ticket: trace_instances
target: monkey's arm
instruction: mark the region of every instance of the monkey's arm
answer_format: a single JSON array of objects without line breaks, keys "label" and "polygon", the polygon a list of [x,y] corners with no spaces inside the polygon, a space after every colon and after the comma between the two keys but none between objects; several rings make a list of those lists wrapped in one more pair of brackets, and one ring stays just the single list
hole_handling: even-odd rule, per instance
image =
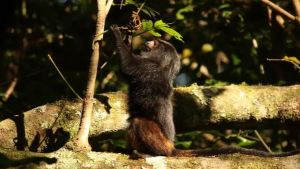
[{"label": "monkey's arm", "polygon": [[136,66],[138,65],[138,61],[136,57],[132,52],[130,47],[128,45],[127,46],[123,40],[122,34],[117,25],[110,26],[116,40],[116,49],[121,58],[121,64],[122,70],[125,74],[130,75],[134,74],[133,73],[134,71],[135,73],[137,68]]},{"label": "monkey's arm", "polygon": [[131,57],[131,52],[129,46],[126,45],[123,40],[122,34],[119,29],[117,25],[113,25],[112,27],[111,25],[111,29],[114,35],[116,40],[117,52],[121,55],[122,59],[125,59],[127,57]]},{"label": "monkey's arm", "polygon": [[133,76],[138,76],[142,77],[144,73],[154,72],[152,71],[156,70],[156,67],[157,65],[149,60],[142,58],[132,53],[131,49],[132,48],[125,44],[125,42],[123,40],[122,34],[117,25],[110,26],[116,40],[116,45],[117,49],[116,49],[121,58],[121,62],[122,70],[125,74]]}]

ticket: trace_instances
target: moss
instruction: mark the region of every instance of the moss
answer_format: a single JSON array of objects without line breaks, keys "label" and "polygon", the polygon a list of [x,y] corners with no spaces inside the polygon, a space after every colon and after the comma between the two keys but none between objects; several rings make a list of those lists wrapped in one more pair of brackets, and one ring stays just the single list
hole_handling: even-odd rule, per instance
[{"label": "moss", "polygon": [[70,138],[73,138],[76,134],[78,130],[78,128],[80,117],[81,112],[80,112],[82,104],[70,102],[59,103],[64,105],[59,105],[61,106],[61,110],[59,113],[57,121],[59,125],[60,126],[70,133]]},{"label": "moss", "polygon": [[45,168],[46,163],[51,164],[55,163],[58,160],[55,158],[47,157],[47,154],[43,154],[30,152],[22,151],[14,151],[7,149],[0,148],[0,166],[4,168],[12,167],[23,166],[20,168]]},{"label": "moss", "polygon": [[128,155],[114,153],[98,152],[89,152],[85,153],[79,152],[74,152],[63,148],[53,153],[37,153],[21,151],[13,151],[6,149],[0,148],[0,161],[1,167],[37,168],[46,168],[50,169],[59,168],[69,168],[73,169],[78,168],[82,169],[87,168],[117,168],[154,168],[158,167],[171,168],[204,168],[208,169],[212,168],[233,169],[237,168],[242,169],[292,169],[299,168],[299,155],[281,158],[264,158],[253,156],[237,154],[223,155],[215,157],[152,157],[148,159],[130,160]]}]

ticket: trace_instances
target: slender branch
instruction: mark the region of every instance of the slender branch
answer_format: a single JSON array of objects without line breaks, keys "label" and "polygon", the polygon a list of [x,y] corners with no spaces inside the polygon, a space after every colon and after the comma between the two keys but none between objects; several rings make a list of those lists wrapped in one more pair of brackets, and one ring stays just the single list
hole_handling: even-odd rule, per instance
[{"label": "slender branch", "polygon": [[78,132],[74,142],[75,146],[75,150],[82,151],[87,151],[91,150],[91,146],[89,145],[88,140],[89,131],[91,124],[94,99],[95,84],[97,75],[97,70],[100,57],[101,43],[102,38],[103,40],[103,34],[105,33],[104,29],[106,16],[111,5],[111,0],[97,0],[97,7],[98,11],[97,13],[96,28],[95,35],[93,41],[92,48],[92,52],[88,74],[88,78],[87,83],[86,92],[82,107],[82,114],[81,118]]},{"label": "slender branch", "polygon": [[267,150],[268,152],[272,153],[272,151],[269,147],[265,142],[256,129],[255,131],[254,129],[254,132],[260,141]]},{"label": "slender branch", "polygon": [[100,41],[102,39],[103,35],[104,34],[108,32],[110,30],[104,30],[104,31],[98,34],[96,34],[93,40],[92,45],[92,49],[96,48],[95,47],[96,42]]},{"label": "slender branch", "polygon": [[282,15],[288,18],[289,19],[295,21],[293,20],[297,20],[295,16],[291,14],[287,11],[282,8],[276,4],[268,0],[261,0],[263,3],[270,7],[274,10],[281,14]]},{"label": "slender branch", "polygon": [[295,66],[300,70],[300,65],[297,64],[291,61],[283,59],[273,59],[267,58],[267,61],[276,61],[283,62],[287,62],[291,63]]},{"label": "slender branch", "polygon": [[298,0],[292,0],[293,2],[294,7],[298,18],[299,16],[300,18],[300,1]]},{"label": "slender branch", "polygon": [[107,0],[106,5],[106,15],[107,15],[112,5],[113,1],[114,0]]},{"label": "slender branch", "polygon": [[73,93],[76,97],[82,101],[83,100],[79,95],[73,88],[70,84],[66,79],[55,63],[50,54],[48,54],[48,58],[58,73],[63,80],[67,85],[69,88]]},{"label": "slender branch", "polygon": [[10,84],[4,95],[3,101],[9,100],[8,99],[12,94],[13,93],[18,81],[18,79],[19,78],[15,77]]},{"label": "slender branch", "polygon": [[139,13],[145,4],[145,3],[144,1],[138,9],[137,14],[139,14]]},{"label": "slender branch", "polygon": [[108,62],[107,61],[101,65],[100,68],[101,69],[102,69],[106,66]]},{"label": "slender branch", "polygon": [[125,0],[121,0],[120,9],[121,10],[124,2],[123,1]]}]

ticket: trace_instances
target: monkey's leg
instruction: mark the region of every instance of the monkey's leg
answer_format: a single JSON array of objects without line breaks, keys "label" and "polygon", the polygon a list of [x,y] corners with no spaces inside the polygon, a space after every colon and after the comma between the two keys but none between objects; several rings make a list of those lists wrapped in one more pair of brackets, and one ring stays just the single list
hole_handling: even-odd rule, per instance
[{"label": "monkey's leg", "polygon": [[151,120],[149,120],[145,118],[132,118],[130,122],[130,126],[128,130],[128,133],[129,141],[133,149],[135,149],[138,153],[142,154],[159,155],[167,156],[171,156],[174,150],[174,146],[172,142],[163,134],[161,129],[157,123]]}]

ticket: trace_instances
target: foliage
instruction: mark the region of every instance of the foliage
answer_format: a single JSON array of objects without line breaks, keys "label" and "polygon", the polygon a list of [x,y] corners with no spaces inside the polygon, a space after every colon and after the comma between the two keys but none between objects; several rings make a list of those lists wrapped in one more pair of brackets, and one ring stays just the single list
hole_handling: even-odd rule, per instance
[{"label": "foliage", "polygon": [[159,37],[163,36],[161,34],[157,32],[158,30],[165,31],[163,32],[167,33],[172,36],[178,40],[183,41],[182,37],[183,38],[178,32],[171,28],[170,27],[167,23],[165,23],[161,20],[155,21],[154,25],[153,22],[150,20],[143,20],[142,23],[144,31],[147,32],[151,33],[154,36]]}]

